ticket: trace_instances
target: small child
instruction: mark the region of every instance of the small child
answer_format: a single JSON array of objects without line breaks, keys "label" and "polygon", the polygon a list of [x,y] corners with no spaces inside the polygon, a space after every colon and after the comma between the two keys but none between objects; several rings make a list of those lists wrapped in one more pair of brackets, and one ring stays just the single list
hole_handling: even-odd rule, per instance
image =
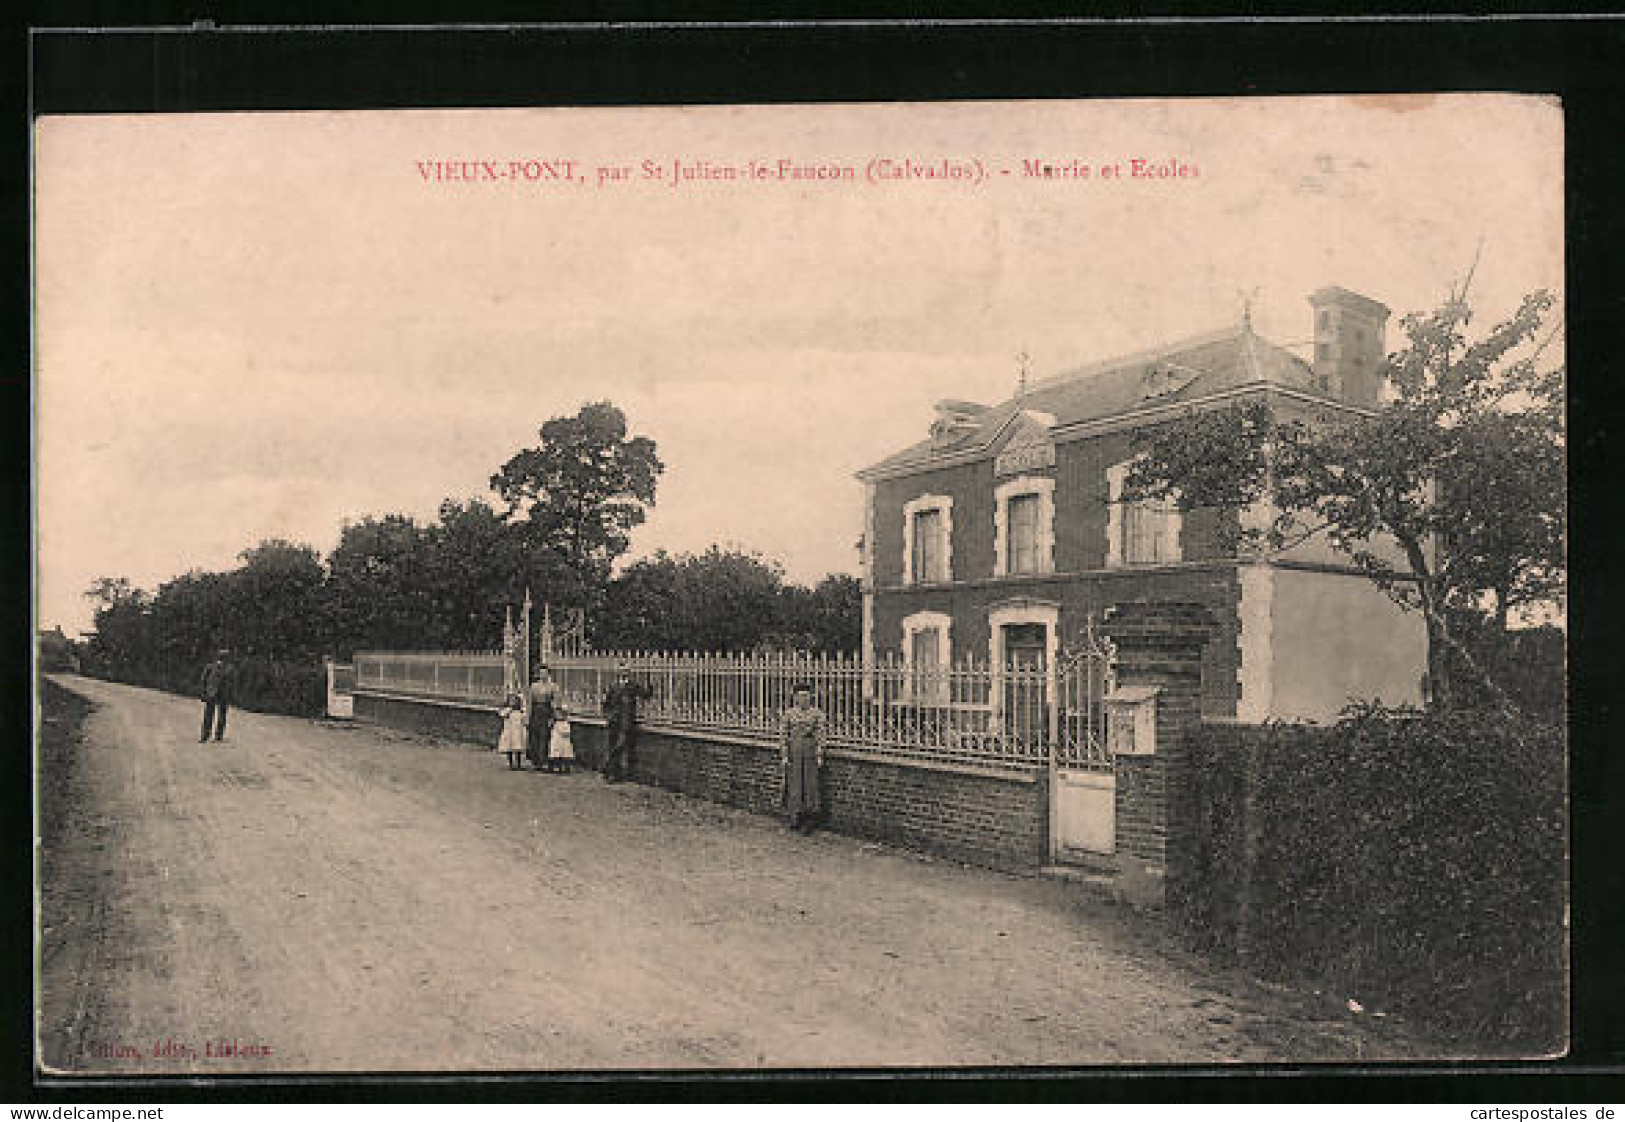
[{"label": "small child", "polygon": [[526,745],[526,721],[522,698],[517,694],[510,694],[499,711],[503,723],[496,750],[507,757],[510,770],[523,770],[522,760]]},{"label": "small child", "polygon": [[555,773],[567,774],[571,772],[574,759],[573,745],[568,711],[561,706],[556,709],[555,720],[550,737],[548,755],[548,770]]}]

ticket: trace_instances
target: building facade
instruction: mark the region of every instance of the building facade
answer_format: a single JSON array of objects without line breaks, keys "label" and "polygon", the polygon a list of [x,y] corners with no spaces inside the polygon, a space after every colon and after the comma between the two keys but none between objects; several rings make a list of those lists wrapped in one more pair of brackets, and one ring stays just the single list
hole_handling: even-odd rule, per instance
[{"label": "building facade", "polygon": [[1082,643],[1086,625],[1114,603],[1170,601],[1202,603],[1219,623],[1203,655],[1202,712],[1207,718],[1328,720],[1353,697],[1399,704],[1420,701],[1426,641],[1420,618],[1402,611],[1344,558],[1313,542],[1278,555],[1239,555],[1224,544],[1224,512],[1121,499],[1139,431],[1190,411],[1265,400],[1281,415],[1329,419],[1359,415],[1379,405],[1388,308],[1367,297],[1333,286],[1310,295],[1314,333],[1312,363],[1256,335],[1249,322],[1046,379],[998,405],[940,400],[926,439],[859,472],[866,490],[864,644],[866,659],[891,657],[917,669],[975,660],[995,667],[1049,665]]}]

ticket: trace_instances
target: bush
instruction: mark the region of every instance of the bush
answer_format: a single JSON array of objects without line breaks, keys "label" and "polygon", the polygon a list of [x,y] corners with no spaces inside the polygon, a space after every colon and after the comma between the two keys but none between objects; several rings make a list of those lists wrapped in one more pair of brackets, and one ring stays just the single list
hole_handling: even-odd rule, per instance
[{"label": "bush", "polygon": [[[325,713],[326,697],[325,669],[321,666],[300,662],[281,662],[248,656],[236,662],[237,684],[231,704],[249,711],[315,718]],[[158,689],[189,697],[198,697],[202,667],[187,671],[164,671],[146,667],[113,667],[100,662],[86,666],[86,672],[97,677]]]},{"label": "bush", "polygon": [[237,663],[236,703],[246,709],[261,712],[310,717],[320,716],[326,709],[326,681],[324,668],[303,663],[286,663],[250,658]]},{"label": "bush", "polygon": [[1248,965],[1277,975],[1315,977],[1368,1004],[1404,1012],[1477,1046],[1546,1054],[1563,1046],[1567,964],[1565,744],[1562,729],[1483,711],[1423,715],[1368,707],[1329,728],[1285,725],[1205,731],[1195,739],[1189,800],[1195,831],[1175,901],[1183,923],[1208,948],[1243,953]]},{"label": "bush", "polygon": [[[1538,719],[1562,721],[1566,714],[1567,675],[1565,631],[1550,625],[1502,632],[1468,622],[1454,625],[1465,637],[1478,671],[1487,676],[1519,710]],[[1499,700],[1483,682],[1482,675],[1466,665],[1457,651],[1450,649],[1446,655],[1456,706],[1494,706]]]}]

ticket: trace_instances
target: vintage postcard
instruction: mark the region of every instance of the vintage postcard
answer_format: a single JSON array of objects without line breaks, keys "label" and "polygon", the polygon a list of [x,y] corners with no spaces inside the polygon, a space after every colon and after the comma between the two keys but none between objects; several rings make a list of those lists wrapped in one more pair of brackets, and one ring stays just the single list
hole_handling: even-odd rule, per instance
[{"label": "vintage postcard", "polygon": [[41,116],[33,142],[39,654],[37,1063],[46,1076],[803,1070],[1342,1063],[1560,1054],[1567,1048],[1563,114],[1555,98],[1490,93],[1403,96]]}]

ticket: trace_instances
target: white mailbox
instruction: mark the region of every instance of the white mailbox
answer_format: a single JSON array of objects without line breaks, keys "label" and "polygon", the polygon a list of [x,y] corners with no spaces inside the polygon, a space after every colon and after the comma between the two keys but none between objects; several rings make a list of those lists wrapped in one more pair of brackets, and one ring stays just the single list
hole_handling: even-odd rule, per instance
[{"label": "white mailbox", "polygon": [[1150,686],[1135,686],[1117,689],[1106,697],[1108,746],[1114,755],[1154,755],[1156,742],[1156,708],[1160,687]]}]

